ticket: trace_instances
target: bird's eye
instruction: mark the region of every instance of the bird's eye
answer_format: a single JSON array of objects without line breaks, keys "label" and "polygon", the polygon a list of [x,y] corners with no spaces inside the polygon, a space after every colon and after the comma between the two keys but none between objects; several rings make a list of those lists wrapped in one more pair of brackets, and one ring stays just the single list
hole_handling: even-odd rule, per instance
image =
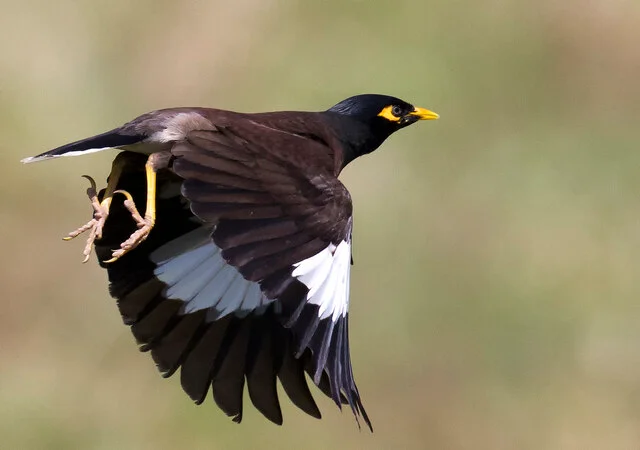
[{"label": "bird's eye", "polygon": [[391,111],[393,115],[397,117],[401,117],[403,112],[401,107],[396,105],[397,106],[393,106]]}]

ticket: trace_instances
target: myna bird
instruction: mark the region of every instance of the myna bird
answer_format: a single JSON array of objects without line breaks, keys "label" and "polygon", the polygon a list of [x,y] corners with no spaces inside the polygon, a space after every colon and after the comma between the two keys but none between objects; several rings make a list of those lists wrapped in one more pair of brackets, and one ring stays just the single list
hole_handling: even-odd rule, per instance
[{"label": "myna bird", "polygon": [[[282,417],[276,386],[277,378],[293,404],[315,418],[321,417],[306,381],[305,374],[340,407],[345,403],[372,428],[353,378],[348,339],[349,272],[352,261],[352,204],[349,192],[337,178],[343,168],[357,157],[373,152],[394,132],[420,120],[438,119],[438,114],[393,97],[369,94],[351,97],[322,112],[276,112],[248,114],[208,108],[175,108],[149,112],[116,129],[22,160],[28,163],[63,156],[76,156],[112,148],[125,150],[116,156],[107,185],[98,195],[94,181],[88,191],[94,210],[91,221],[68,235],[66,240],[89,231],[85,257],[95,248],[100,265],[108,270],[110,294],[116,299],[124,322],[129,325],[142,351],[149,351],[165,378],[179,369],[183,389],[198,404],[204,401],[210,386],[217,405],[237,423],[242,419],[242,400],[245,381],[252,404],[269,420],[281,425]],[[144,216],[137,211],[144,204]]]}]

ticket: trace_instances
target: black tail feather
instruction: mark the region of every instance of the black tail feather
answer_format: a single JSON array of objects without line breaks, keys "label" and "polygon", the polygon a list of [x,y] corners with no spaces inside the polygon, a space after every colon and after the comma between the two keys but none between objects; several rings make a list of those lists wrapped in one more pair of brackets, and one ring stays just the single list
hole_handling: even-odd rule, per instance
[{"label": "black tail feather", "polygon": [[26,163],[33,162],[50,158],[64,156],[70,156],[86,152],[89,153],[103,149],[122,147],[138,143],[145,139],[146,135],[134,134],[125,134],[120,127],[101,134],[73,142],[56,148],[36,156],[23,159],[22,162]]}]

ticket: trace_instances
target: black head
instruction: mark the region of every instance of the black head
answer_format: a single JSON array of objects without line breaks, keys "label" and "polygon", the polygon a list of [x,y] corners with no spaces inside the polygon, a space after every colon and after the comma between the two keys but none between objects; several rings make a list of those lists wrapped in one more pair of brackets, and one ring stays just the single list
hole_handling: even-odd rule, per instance
[{"label": "black head", "polygon": [[430,120],[439,118],[438,114],[423,108],[417,107],[395,97],[375,94],[365,94],[352,97],[342,101],[329,109],[328,112],[334,115],[350,117],[351,121],[340,120],[344,124],[340,128],[339,136],[345,145],[346,152],[344,165],[359,156],[372,152],[388,137],[396,131],[421,120]]}]

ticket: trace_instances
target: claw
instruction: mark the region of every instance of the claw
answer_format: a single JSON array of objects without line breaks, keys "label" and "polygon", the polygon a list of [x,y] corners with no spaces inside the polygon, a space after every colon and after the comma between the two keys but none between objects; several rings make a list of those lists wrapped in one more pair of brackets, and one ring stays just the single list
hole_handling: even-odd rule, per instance
[{"label": "claw", "polygon": [[170,152],[158,152],[150,155],[145,165],[145,170],[147,185],[147,196],[145,213],[144,217],[140,214],[130,193],[124,190],[116,190],[118,181],[126,164],[126,159],[116,157],[114,161],[102,202],[98,201],[95,182],[90,176],[85,176],[91,185],[87,192],[94,209],[93,219],[68,235],[64,240],[69,240],[88,230],[91,230],[84,252],[86,263],[93,247],[94,240],[102,238],[102,231],[107,218],[113,197],[117,193],[125,196],[124,206],[130,213],[138,228],[128,239],[121,244],[119,249],[113,251],[111,259],[101,262],[111,263],[117,260],[143,242],[148,236],[155,224],[156,216],[156,183],[158,170],[168,167],[171,157]]},{"label": "claw", "polygon": [[103,202],[99,202],[97,195],[97,186],[95,180],[91,177],[87,175],[82,175],[82,177],[87,179],[90,183],[90,187],[86,191],[94,210],[94,214],[92,219],[82,226],[63,237],[63,240],[69,241],[90,229],[90,233],[83,252],[84,258],[82,263],[86,263],[89,259],[95,240],[101,238],[104,225],[108,216],[110,203],[106,198]]},{"label": "claw", "polygon": [[82,175],[81,177],[86,179],[90,182],[90,186],[87,190],[87,195],[91,198],[94,196],[98,197],[97,196],[97,185],[95,181],[91,176],[87,175]]}]

